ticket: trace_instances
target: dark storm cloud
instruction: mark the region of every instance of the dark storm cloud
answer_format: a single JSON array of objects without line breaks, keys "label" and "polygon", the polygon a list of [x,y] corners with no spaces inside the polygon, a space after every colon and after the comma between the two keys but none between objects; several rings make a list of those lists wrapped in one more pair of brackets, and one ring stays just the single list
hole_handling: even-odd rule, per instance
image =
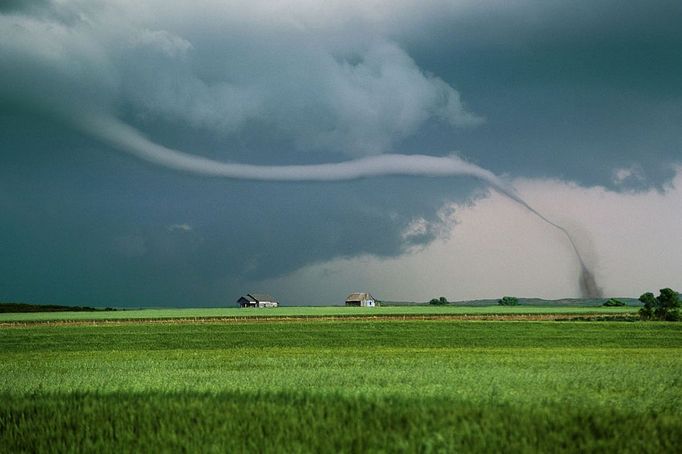
[{"label": "dark storm cloud", "polygon": [[448,80],[455,80],[474,110],[485,115],[487,122],[475,133],[456,138],[451,135],[445,140],[454,140],[482,165],[497,171],[520,175],[568,178],[587,185],[608,183],[614,168],[638,166],[643,178],[632,182],[635,187],[660,186],[673,177],[672,163],[681,160],[679,125],[682,121],[682,33],[679,24],[682,19],[682,4],[670,1],[642,2],[524,2],[507,6],[502,13],[478,9],[458,18],[445,18],[432,27],[432,33],[407,36],[406,46],[419,64]]},{"label": "dark storm cloud", "polygon": [[0,12],[7,13],[30,12],[36,13],[41,10],[48,8],[50,4],[50,0],[3,0],[0,4]]},{"label": "dark storm cloud", "polygon": [[580,183],[642,188],[663,185],[672,174],[671,164],[680,161],[682,107],[680,7],[675,2],[491,2],[329,2],[325,8],[311,8],[306,2],[231,4],[215,2],[172,4],[165,2],[36,2],[5,2],[0,10],[1,112],[0,121],[0,204],[5,220],[0,227],[3,252],[1,298],[67,302],[92,298],[102,304],[217,304],[236,289],[223,282],[280,276],[307,264],[366,253],[387,257],[432,241],[440,232],[438,210],[448,201],[469,198],[477,184],[467,180],[437,180],[391,177],[345,184],[224,182],[181,175],[124,156],[74,127],[84,118],[105,113],[137,128],[158,144],[219,160],[257,164],[303,164],[332,162],[389,152],[446,155],[454,150],[499,174],[566,178]]}]

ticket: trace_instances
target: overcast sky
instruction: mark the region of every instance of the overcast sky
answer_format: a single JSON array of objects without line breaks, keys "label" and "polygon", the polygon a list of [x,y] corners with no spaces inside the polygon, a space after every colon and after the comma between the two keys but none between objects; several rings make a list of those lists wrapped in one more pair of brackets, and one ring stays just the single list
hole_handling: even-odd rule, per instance
[{"label": "overcast sky", "polygon": [[227,1],[0,1],[0,301],[108,306],[216,306],[233,304],[242,292],[259,291],[275,294],[284,304],[339,304],[351,291],[370,291],[379,299],[406,300],[495,298],[507,294],[553,298],[578,296],[578,264],[565,237],[477,179],[461,175],[439,176],[433,168],[339,181],[299,181],[235,180],[227,163],[248,164],[237,173],[281,172],[281,167],[351,162],[350,172],[378,156],[390,163],[393,155],[455,156],[495,173],[551,219],[568,226],[607,295],[634,296],[666,286],[682,290],[682,20],[680,1],[324,1]]}]

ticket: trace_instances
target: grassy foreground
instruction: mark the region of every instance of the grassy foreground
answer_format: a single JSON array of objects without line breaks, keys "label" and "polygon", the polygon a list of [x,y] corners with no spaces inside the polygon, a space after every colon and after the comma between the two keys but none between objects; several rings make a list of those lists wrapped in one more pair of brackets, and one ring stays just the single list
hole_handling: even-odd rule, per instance
[{"label": "grassy foreground", "polygon": [[84,326],[36,326],[0,328],[0,450],[7,452],[64,451],[277,451],[283,452],[346,451],[526,451],[545,452],[568,451],[679,452],[682,439],[682,330],[678,323],[383,321],[357,321],[315,321],[292,323],[168,324],[131,324]]}]

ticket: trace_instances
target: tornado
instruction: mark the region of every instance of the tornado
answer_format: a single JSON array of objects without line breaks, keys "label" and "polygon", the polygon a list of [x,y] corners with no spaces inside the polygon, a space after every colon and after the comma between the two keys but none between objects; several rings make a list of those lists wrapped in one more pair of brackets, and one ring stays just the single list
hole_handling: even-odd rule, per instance
[{"label": "tornado", "polygon": [[275,181],[342,181],[381,176],[396,175],[438,177],[467,176],[479,179],[561,232],[568,239],[580,267],[578,283],[582,298],[602,298],[602,292],[593,273],[588,267],[570,232],[562,226],[550,220],[520,197],[514,188],[492,172],[474,164],[467,162],[455,155],[440,157],[421,155],[387,154],[334,163],[307,165],[280,165],[276,166],[243,164],[217,161],[166,147],[150,140],[134,128],[111,116],[91,115],[78,121],[76,126],[85,132],[109,144],[113,147],[149,162],[172,169],[204,176],[246,180]]},{"label": "tornado", "polygon": [[568,240],[579,263],[580,269],[580,274],[578,282],[582,298],[586,298],[595,299],[603,297],[603,292],[601,288],[597,283],[595,275],[588,267],[583,257],[578,248],[574,239],[568,230],[562,226],[548,219],[541,213],[528,204],[525,200],[518,196],[511,187],[508,193],[504,187],[494,186],[500,192],[515,201],[522,206],[545,222],[562,232]]}]

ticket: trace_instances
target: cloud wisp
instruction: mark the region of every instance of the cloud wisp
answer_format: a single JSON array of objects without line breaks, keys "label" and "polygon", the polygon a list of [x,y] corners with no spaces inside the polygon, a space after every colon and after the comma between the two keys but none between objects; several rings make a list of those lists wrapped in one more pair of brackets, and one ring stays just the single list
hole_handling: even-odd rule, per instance
[{"label": "cloud wisp", "polygon": [[80,120],[78,126],[90,135],[106,142],[110,145],[144,160],[172,169],[205,176],[221,177],[233,179],[275,181],[339,181],[378,176],[400,175],[429,176],[471,176],[486,181],[497,188],[511,193],[511,188],[502,189],[506,184],[488,170],[467,162],[456,156],[439,157],[424,155],[384,154],[335,163],[308,165],[252,165],[217,161],[166,147],[149,140],[137,130],[112,117],[100,116],[92,116]]}]

